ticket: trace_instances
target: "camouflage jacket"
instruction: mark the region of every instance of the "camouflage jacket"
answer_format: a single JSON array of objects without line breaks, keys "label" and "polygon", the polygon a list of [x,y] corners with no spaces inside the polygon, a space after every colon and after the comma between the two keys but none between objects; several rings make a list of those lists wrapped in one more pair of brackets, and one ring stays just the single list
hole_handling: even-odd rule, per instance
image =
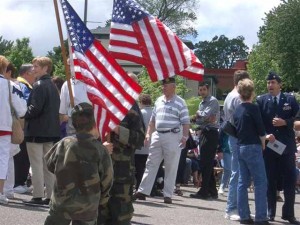
[{"label": "camouflage jacket", "polygon": [[51,197],[50,208],[54,211],[62,212],[66,219],[77,220],[92,220],[98,217],[98,207],[107,204],[109,196],[109,192],[112,185],[113,177],[113,171],[111,159],[105,147],[97,140],[89,134],[78,134],[77,138],[73,137],[66,137],[56,144],[45,156],[46,163],[49,170],[50,171],[55,174],[55,182],[52,196]]},{"label": "camouflage jacket", "polygon": [[114,181],[124,183],[132,182],[134,177],[134,158],[135,150],[140,148],[144,145],[145,133],[145,127],[143,122],[143,118],[139,108],[137,104],[135,103],[124,119],[121,121],[120,126],[119,135],[112,132],[111,135],[111,140],[113,144],[113,150],[112,157],[114,168]]}]

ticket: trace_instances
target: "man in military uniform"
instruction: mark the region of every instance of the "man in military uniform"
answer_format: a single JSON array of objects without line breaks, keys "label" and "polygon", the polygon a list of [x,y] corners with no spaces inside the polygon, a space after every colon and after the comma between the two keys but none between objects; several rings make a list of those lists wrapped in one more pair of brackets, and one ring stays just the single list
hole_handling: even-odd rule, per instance
[{"label": "man in military uniform", "polygon": [[296,220],[294,213],[295,193],[295,181],[296,177],[295,170],[295,155],[296,149],[295,136],[293,128],[294,119],[299,109],[298,103],[293,95],[284,93],[281,92],[281,78],[273,72],[270,72],[267,78],[267,85],[268,93],[257,97],[257,102],[259,106],[262,116],[267,134],[273,134],[277,140],[286,145],[286,147],[282,155],[279,154],[267,147],[264,152],[265,165],[268,182],[268,189],[267,193],[268,203],[268,214],[270,222],[274,220],[276,213],[276,200],[277,184],[281,173],[283,177],[284,203],[282,210],[282,219],[288,221],[292,224],[300,224],[300,222]]},{"label": "man in military uniform", "polygon": [[53,193],[51,197],[49,216],[46,218],[45,225],[68,225],[72,220],[72,224],[93,225],[97,225],[98,207],[105,207],[108,201],[109,195],[109,191],[111,187],[113,179],[113,171],[111,159],[107,150],[97,139],[99,135],[95,123],[93,107],[87,103],[82,103],[76,105],[72,111],[72,122],[76,132],[76,137],[73,136],[65,138],[59,142],[46,154],[45,158],[49,171],[55,174],[55,181]]},{"label": "man in military uniform", "polygon": [[111,141],[113,145],[113,151],[111,157],[112,157],[114,173],[114,180],[112,188],[110,192],[110,198],[107,207],[99,207],[98,225],[130,225],[134,210],[132,202],[133,188],[135,180],[135,173],[134,160],[135,150],[142,148],[145,137],[145,132],[142,115],[138,106],[136,102],[122,121],[119,126],[117,126],[111,134]]}]

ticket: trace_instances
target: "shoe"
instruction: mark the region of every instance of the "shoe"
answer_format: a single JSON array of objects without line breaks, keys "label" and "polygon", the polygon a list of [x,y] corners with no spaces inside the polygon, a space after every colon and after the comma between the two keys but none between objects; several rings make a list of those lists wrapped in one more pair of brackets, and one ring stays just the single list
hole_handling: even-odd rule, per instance
[{"label": "shoe", "polygon": [[280,217],[284,220],[286,220],[291,224],[300,225],[300,222],[294,217],[288,217],[290,218],[284,217]]},{"label": "shoe", "polygon": [[43,200],[44,204],[45,205],[49,205],[50,201],[50,199],[48,198],[46,198]]},{"label": "shoe", "polygon": [[224,195],[224,189],[223,188],[219,188],[218,193],[218,194],[223,195]]},{"label": "shoe", "polygon": [[32,187],[28,187],[25,185],[21,186],[23,185],[20,185],[14,188],[14,192],[19,194],[30,193],[32,192]]},{"label": "shoe", "polygon": [[207,195],[208,196],[204,195],[203,195],[197,192],[198,193],[192,194],[190,194],[191,199],[192,198],[194,198],[206,200],[210,197]]},{"label": "shoe", "polygon": [[41,199],[43,198],[32,198],[32,199],[28,201],[24,200],[24,202],[23,200],[24,204],[29,205],[44,205],[44,200]]},{"label": "shoe", "polygon": [[164,197],[164,203],[168,204],[172,204],[172,199],[169,197]]},{"label": "shoe", "polygon": [[273,222],[275,220],[274,217],[269,217],[268,221],[269,221]]},{"label": "shoe", "polygon": [[14,199],[14,192],[12,191],[6,191],[8,192],[4,192],[4,195],[9,199]]},{"label": "shoe", "polygon": [[209,194],[209,198],[210,197],[213,199],[218,199],[218,194]]},{"label": "shoe", "polygon": [[133,201],[138,200],[146,200],[146,195],[140,192],[136,192],[133,196]]},{"label": "shoe", "polygon": [[5,195],[0,193],[0,204],[6,205],[7,203],[8,205],[9,200],[8,199]]},{"label": "shoe", "polygon": [[267,221],[255,221],[254,224],[257,225],[269,225],[271,224]]},{"label": "shoe", "polygon": [[240,220],[240,224],[254,224],[254,221],[251,219],[248,219],[244,220]]},{"label": "shoe", "polygon": [[183,196],[183,192],[179,189],[175,189],[174,193],[178,195],[179,196]]},{"label": "shoe", "polygon": [[239,221],[240,219],[240,217],[237,211],[238,210],[234,210],[232,211],[224,214],[226,215],[224,216],[226,220],[227,219],[233,221]]},{"label": "shoe", "polygon": [[283,202],[283,200],[281,196],[279,194],[276,198],[276,201],[279,202]]}]

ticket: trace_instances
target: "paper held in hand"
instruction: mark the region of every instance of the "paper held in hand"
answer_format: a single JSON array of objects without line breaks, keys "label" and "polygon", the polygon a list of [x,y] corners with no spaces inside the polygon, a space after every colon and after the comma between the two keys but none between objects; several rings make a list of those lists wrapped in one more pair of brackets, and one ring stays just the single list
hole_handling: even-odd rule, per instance
[{"label": "paper held in hand", "polygon": [[276,139],[273,143],[269,142],[268,141],[267,147],[271,149],[280,155],[282,155],[282,154],[284,151],[286,147],[286,145],[281,142],[277,140]]}]

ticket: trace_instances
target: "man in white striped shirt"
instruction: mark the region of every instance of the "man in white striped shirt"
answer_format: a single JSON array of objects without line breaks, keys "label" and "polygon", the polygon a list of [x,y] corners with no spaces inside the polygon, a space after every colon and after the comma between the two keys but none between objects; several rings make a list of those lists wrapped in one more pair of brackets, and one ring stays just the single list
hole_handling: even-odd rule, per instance
[{"label": "man in white striped shirt", "polygon": [[151,141],[149,151],[149,155],[146,164],[146,168],[141,183],[137,192],[134,196],[135,199],[145,200],[145,197],[150,194],[154,181],[160,164],[164,159],[165,172],[164,187],[163,191],[164,197],[164,202],[168,204],[172,203],[172,197],[174,189],[180,154],[181,150],[185,147],[186,141],[188,138],[188,133],[190,125],[189,113],[185,101],[175,93],[176,88],[175,79],[173,78],[168,78],[162,81],[162,87],[163,95],[156,100],[145,138],[145,146],[149,145],[151,136]]}]

